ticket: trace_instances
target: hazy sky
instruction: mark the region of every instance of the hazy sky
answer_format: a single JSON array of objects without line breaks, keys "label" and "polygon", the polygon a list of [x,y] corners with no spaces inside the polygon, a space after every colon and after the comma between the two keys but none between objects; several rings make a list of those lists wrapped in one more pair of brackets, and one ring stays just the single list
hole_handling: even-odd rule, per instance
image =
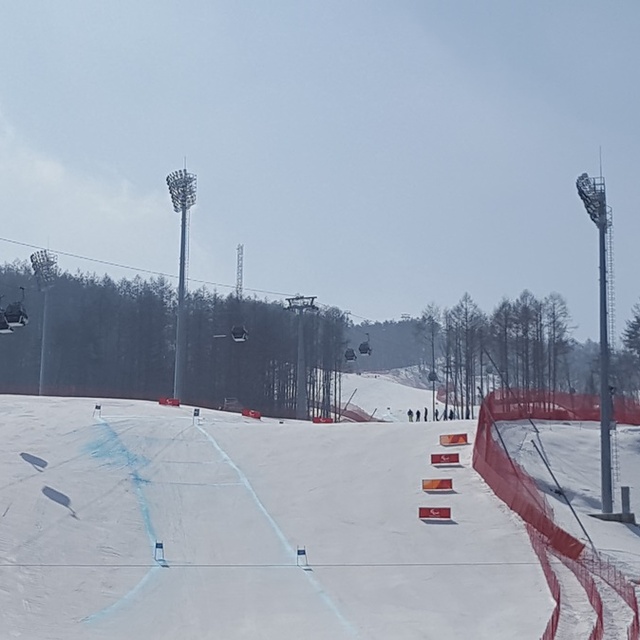
[{"label": "hazy sky", "polygon": [[[431,300],[450,307],[467,291],[488,312],[506,295],[515,297],[526,287],[540,297],[557,290],[567,298],[580,338],[597,336],[597,231],[576,195],[575,178],[582,172],[598,175],[598,148],[602,145],[607,194],[615,219],[617,317],[620,330],[640,295],[638,271],[640,144],[640,3],[579,1],[343,0],[293,1],[33,0],[3,4],[0,37],[0,184],[3,213],[0,237],[170,274],[178,272],[179,218],[172,209],[165,183],[166,174],[181,167],[186,154],[189,169],[198,175],[198,201],[191,214],[190,277],[234,286],[237,243],[245,246],[245,289],[318,295],[318,302],[351,310],[355,316],[378,320],[418,314]],[[131,277],[136,274],[60,256],[61,267]],[[0,241],[2,261],[28,257],[31,249]]]}]

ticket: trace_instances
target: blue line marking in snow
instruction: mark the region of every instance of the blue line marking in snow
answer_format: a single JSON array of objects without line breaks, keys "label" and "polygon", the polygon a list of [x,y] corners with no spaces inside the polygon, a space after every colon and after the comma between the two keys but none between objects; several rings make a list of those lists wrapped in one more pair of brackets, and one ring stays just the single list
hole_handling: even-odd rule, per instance
[{"label": "blue line marking in snow", "polygon": [[[135,490],[144,525],[152,550],[156,542],[156,536],[152,523],[148,503],[144,495],[143,486],[150,483],[139,475],[139,470],[148,464],[148,460],[131,452],[123,443],[115,430],[102,418],[98,418],[101,429],[100,437],[88,445],[88,452],[92,457],[105,460],[107,464],[127,467],[131,469],[130,477]],[[111,613],[133,597],[148,581],[153,573],[162,567],[158,565],[151,567],[138,583],[126,594],[110,605],[86,617],[81,621],[89,623],[102,618]]]},{"label": "blue line marking in snow", "polygon": [[85,623],[92,623],[102,619],[116,610],[136,595],[144,587],[151,577],[154,572],[161,569],[161,565],[157,565],[150,568],[138,583],[128,592],[118,600],[110,605],[80,620]]},{"label": "blue line marking in snow", "polygon": [[[241,481],[252,497],[254,501],[269,523],[292,560],[296,557],[296,551],[288,541],[283,532],[260,500],[245,474],[233,461],[227,453],[220,446],[212,435],[211,435],[199,425],[193,425],[205,436],[216,449],[227,464],[235,470]],[[314,575],[308,572],[303,572],[307,577],[325,603],[331,610],[349,633],[355,637],[359,635],[357,631],[341,612],[328,594],[324,590]]]}]

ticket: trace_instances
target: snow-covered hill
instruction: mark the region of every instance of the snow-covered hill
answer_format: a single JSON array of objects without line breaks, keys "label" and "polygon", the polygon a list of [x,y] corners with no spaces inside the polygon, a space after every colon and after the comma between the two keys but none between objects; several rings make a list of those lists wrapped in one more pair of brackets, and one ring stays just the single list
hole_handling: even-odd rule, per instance
[{"label": "snow-covered hill", "polygon": [[424,408],[428,411],[429,420],[433,420],[433,411],[435,406],[440,414],[444,411],[444,404],[434,400],[432,391],[424,386],[424,382],[415,370],[395,370],[385,373],[344,374],[342,378],[342,399],[344,405],[351,397],[350,407],[356,406],[379,420],[390,422],[407,422],[407,410],[415,411],[420,410],[422,419],[424,416]]},{"label": "snow-covered hill", "polygon": [[[232,414],[204,410],[202,423],[194,423],[189,408],[170,408],[139,401],[103,400],[101,416],[94,416],[92,400],[0,396],[0,428],[3,444],[0,454],[0,606],[3,636],[36,639],[239,638],[317,639],[362,638],[380,639],[539,638],[554,607],[544,577],[520,521],[496,498],[470,467],[471,446],[462,447],[462,466],[438,471],[429,465],[429,454],[437,451],[440,432],[473,430],[473,422],[315,425],[293,421],[253,420]],[[390,383],[370,391],[397,420],[408,406],[422,406],[429,398],[405,393],[430,393]],[[451,506],[454,523],[429,525],[416,518],[419,506]],[[453,478],[455,494],[430,496],[421,491],[421,479],[444,475]],[[305,547],[311,571],[296,566],[297,547]],[[168,568],[154,561],[155,542],[162,541]]]}]

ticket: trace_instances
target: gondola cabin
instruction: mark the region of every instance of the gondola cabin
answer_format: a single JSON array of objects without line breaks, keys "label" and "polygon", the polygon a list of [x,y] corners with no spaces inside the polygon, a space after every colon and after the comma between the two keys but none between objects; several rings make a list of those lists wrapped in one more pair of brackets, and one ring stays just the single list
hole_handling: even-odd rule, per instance
[{"label": "gondola cabin", "polygon": [[347,348],[345,352],[345,356],[344,356],[346,361],[355,361],[357,358],[356,354],[353,348]]},{"label": "gondola cabin", "polygon": [[362,342],[359,346],[359,353],[362,355],[371,355],[372,351],[369,341],[367,340],[366,342]]},{"label": "gondola cabin", "polygon": [[371,355],[372,351],[370,344],[370,338],[368,333],[366,334],[367,338],[368,339],[360,344],[358,349],[360,354],[363,355],[367,355],[367,356]]}]

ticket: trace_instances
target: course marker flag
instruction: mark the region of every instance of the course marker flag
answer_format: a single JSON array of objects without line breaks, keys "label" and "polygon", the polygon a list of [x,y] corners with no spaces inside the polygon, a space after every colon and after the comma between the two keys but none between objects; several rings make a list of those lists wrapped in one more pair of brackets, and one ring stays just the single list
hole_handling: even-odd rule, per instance
[{"label": "course marker flag", "polygon": [[418,511],[418,517],[423,520],[451,520],[451,507],[420,507]]},{"label": "course marker flag", "polygon": [[440,445],[444,446],[448,446],[463,445],[469,444],[468,438],[468,434],[464,433],[459,434],[446,434],[440,435],[439,439]]},{"label": "course marker flag", "polygon": [[161,397],[159,400],[159,404],[167,406],[176,406],[176,407],[180,406],[180,400],[175,398]]},{"label": "course marker flag", "polygon": [[453,480],[449,478],[450,479],[422,479],[422,490],[428,492],[449,491],[453,491]]},{"label": "course marker flag", "polygon": [[444,454],[431,454],[431,465],[460,465],[460,459],[458,453],[446,453]]},{"label": "course marker flag", "polygon": [[242,416],[260,420],[261,418],[261,414],[259,411],[248,409],[243,409],[242,412]]}]

